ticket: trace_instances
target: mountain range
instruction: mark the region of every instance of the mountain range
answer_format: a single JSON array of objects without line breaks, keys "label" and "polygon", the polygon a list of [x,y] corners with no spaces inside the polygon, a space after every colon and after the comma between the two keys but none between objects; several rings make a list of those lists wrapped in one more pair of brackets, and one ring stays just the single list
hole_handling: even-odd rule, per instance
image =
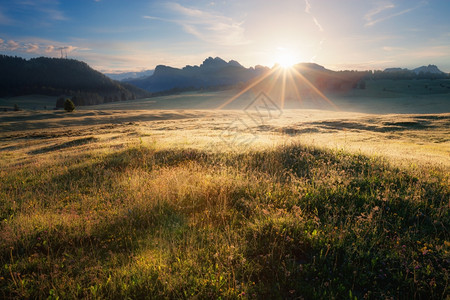
[{"label": "mountain range", "polygon": [[[215,58],[209,57],[199,66],[186,66],[181,69],[163,65],[158,65],[155,69],[152,75],[140,78],[123,80],[126,82],[153,93],[157,93],[165,91],[176,91],[191,90],[235,86],[239,84],[243,84],[271,70],[269,67],[257,66],[253,68],[246,68],[236,61],[232,60],[228,62],[218,57]],[[304,73],[307,77],[314,77],[314,82],[328,90],[340,90],[342,86],[348,86],[350,83],[354,88],[361,79],[402,79],[425,78],[448,78],[449,75],[439,70],[438,66],[432,65],[424,66],[411,70],[399,68],[390,68],[383,71],[333,71],[317,64],[309,63],[299,63],[295,67],[300,73]]]},{"label": "mountain range", "polygon": [[[83,62],[71,59],[39,57],[27,60],[19,57],[0,55],[0,97],[10,97],[28,95],[47,95],[62,98],[70,97],[78,105],[89,105],[154,96],[164,93],[171,93],[191,90],[210,89],[222,89],[252,84],[256,86],[274,86],[278,88],[285,85],[280,80],[297,80],[297,86],[308,94],[311,89],[316,89],[321,92],[342,93],[356,88],[365,89],[365,80],[392,79],[425,79],[450,78],[449,74],[443,72],[435,65],[422,66],[412,70],[397,68],[390,68],[383,71],[333,71],[315,63],[299,63],[292,68],[295,72],[283,78],[278,71],[277,66],[271,68],[260,66],[246,68],[234,60],[226,61],[218,57],[205,59],[201,65],[178,68],[162,65],[158,65],[152,74],[150,70],[142,72],[128,73],[133,76],[150,75],[140,78],[116,81],[93,69]],[[309,81],[301,80],[301,76]]]},{"label": "mountain range", "polygon": [[158,65],[151,76],[137,79],[125,80],[129,83],[151,92],[159,92],[174,89],[196,89],[216,87],[222,87],[231,86],[244,83],[268,71],[269,67],[257,66],[253,68],[245,68],[236,61],[232,60],[228,62],[218,57],[215,58],[209,57],[199,66],[192,66],[188,65],[180,69],[162,65]]},{"label": "mountain range", "polygon": [[121,81],[125,81],[140,78],[151,76],[154,72],[154,70],[143,70],[145,71],[136,72],[132,72],[112,73],[104,73],[105,75],[114,80]]},{"label": "mountain range", "polygon": [[411,72],[417,75],[422,74],[431,74],[442,75],[447,74],[443,72],[435,65],[429,65],[427,66],[422,66],[411,70],[404,68],[405,69],[399,68],[388,68],[383,71],[389,73],[396,72]]}]

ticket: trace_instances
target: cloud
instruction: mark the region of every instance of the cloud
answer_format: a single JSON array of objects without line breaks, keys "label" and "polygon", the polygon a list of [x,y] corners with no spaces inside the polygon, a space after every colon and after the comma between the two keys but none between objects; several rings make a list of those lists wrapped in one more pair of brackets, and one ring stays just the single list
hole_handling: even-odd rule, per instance
[{"label": "cloud", "polygon": [[307,0],[305,0],[305,12],[309,14],[311,14],[311,5],[309,1]]},{"label": "cloud", "polygon": [[204,11],[199,9],[186,7],[176,3],[167,3],[166,7],[176,16],[172,19],[161,18],[156,16],[142,16],[146,19],[164,21],[179,24],[185,32],[194,36],[201,40],[218,45],[241,45],[249,43],[244,34],[243,22],[239,22],[231,18],[215,12]]},{"label": "cloud", "polygon": [[[75,51],[77,51],[82,50],[78,47],[72,46],[60,46],[50,45],[45,48],[44,52],[48,54],[52,54],[54,56],[60,56],[58,55],[64,56],[68,56],[66,55],[71,54]],[[40,47],[40,51],[42,54],[42,49],[45,47]]]},{"label": "cloud", "polygon": [[398,47],[385,46],[381,48],[385,51],[391,52],[392,51],[403,51],[407,50],[406,48]]},{"label": "cloud", "polygon": [[431,58],[450,57],[450,46],[433,46],[410,51],[404,55],[417,59],[428,58]]},{"label": "cloud", "polygon": [[55,51],[55,47],[53,45],[49,45],[45,50],[46,53],[50,53],[54,51]]},{"label": "cloud", "polygon": [[61,21],[68,20],[63,11],[59,9],[59,1],[55,0],[39,0],[29,1],[23,0],[25,1],[14,1],[15,6],[14,9],[29,12],[35,14],[33,15],[39,14],[43,15],[46,20]]},{"label": "cloud", "polygon": [[25,47],[25,52],[30,53],[38,53],[38,52],[40,48],[38,45],[34,44],[26,44]]},{"label": "cloud", "polygon": [[310,0],[305,0],[305,12],[313,17],[314,24],[318,27],[319,31],[323,32],[324,30],[322,26],[317,19],[312,13],[311,11],[312,7],[309,1]]},{"label": "cloud", "polygon": [[14,23],[14,21],[3,13],[1,9],[0,10],[0,24],[3,25],[10,25]]},{"label": "cloud", "polygon": [[82,48],[71,45],[65,45],[59,42],[52,41],[36,38],[29,38],[22,40],[8,40],[6,44],[4,40],[0,39],[0,49],[6,51],[18,53],[23,53],[41,55],[60,56],[61,50],[63,50],[64,54],[68,54],[72,53],[76,51],[82,51],[87,49]]},{"label": "cloud", "polygon": [[7,50],[13,51],[18,49],[20,47],[19,43],[16,42],[12,40],[9,40],[7,43]]},{"label": "cloud", "polygon": [[152,16],[149,16],[145,15],[144,17],[143,15],[143,18],[153,20],[165,21],[170,22],[176,22],[176,21],[164,18]]},{"label": "cloud", "polygon": [[313,17],[313,20],[317,27],[318,27],[319,31],[323,32],[324,30],[320,23],[319,23],[315,17]]},{"label": "cloud", "polygon": [[[394,8],[395,8],[395,5],[391,3],[385,3],[373,9],[367,13],[364,17],[368,24],[369,23],[374,22],[373,18],[384,11]],[[367,27],[367,24],[366,25]]]},{"label": "cloud", "polygon": [[53,9],[48,8],[46,9],[41,9],[41,11],[47,15],[50,19],[58,21],[63,21],[68,20],[68,19],[61,10]]},{"label": "cloud", "polygon": [[364,16],[365,21],[366,19],[365,27],[370,27],[376,24],[401,15],[408,13],[421,7],[429,3],[427,1],[422,1],[416,6],[412,7],[399,11],[386,15],[382,14],[397,7],[392,3],[385,3],[370,11]]}]

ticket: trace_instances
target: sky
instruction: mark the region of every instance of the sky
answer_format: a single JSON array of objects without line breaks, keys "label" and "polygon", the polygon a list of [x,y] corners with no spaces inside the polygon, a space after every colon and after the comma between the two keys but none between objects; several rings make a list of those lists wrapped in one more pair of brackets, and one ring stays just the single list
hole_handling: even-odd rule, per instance
[{"label": "sky", "polygon": [[1,0],[0,5],[0,54],[13,55],[28,58],[41,56],[56,57],[65,56],[87,62],[93,68],[103,72],[120,72],[153,69],[160,64],[176,67],[201,64],[204,59],[210,56],[237,61],[247,67],[258,65],[272,66],[286,58],[300,62],[314,62],[333,70],[376,70],[391,67],[413,68],[434,63],[444,72],[450,72],[450,0],[258,0],[217,1],[93,0]]}]

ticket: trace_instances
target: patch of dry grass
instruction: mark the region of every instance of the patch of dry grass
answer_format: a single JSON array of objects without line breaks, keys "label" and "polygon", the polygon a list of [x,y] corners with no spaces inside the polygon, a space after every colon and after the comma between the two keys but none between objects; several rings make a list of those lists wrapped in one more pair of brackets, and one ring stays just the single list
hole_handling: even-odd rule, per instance
[{"label": "patch of dry grass", "polygon": [[367,157],[293,145],[263,151],[236,153],[216,153],[184,149],[160,149],[146,146],[128,147],[123,150],[81,156],[62,161],[51,162],[10,169],[2,174],[0,190],[2,197],[0,242],[1,256],[0,292],[4,297],[121,298],[250,297],[344,297],[350,294],[359,297],[376,297],[401,296],[442,298],[448,291],[448,276],[445,266],[448,255],[448,199],[450,195],[447,175],[437,170],[401,170]]},{"label": "patch of dry grass", "polygon": [[[444,298],[448,295],[449,225],[449,208],[450,188],[447,162],[431,165],[420,157],[436,137],[446,139],[448,115],[439,115],[424,127],[383,132],[379,128],[415,126],[421,116],[384,116],[348,115],[346,119],[321,113],[295,111],[262,127],[244,128],[239,134],[256,133],[258,138],[248,148],[233,147],[234,135],[224,136],[220,134],[236,116],[244,118],[245,114],[237,112],[202,112],[179,113],[179,119],[168,122],[166,112],[147,112],[140,120],[138,111],[131,121],[106,124],[113,116],[126,117],[124,112],[97,112],[94,124],[83,115],[70,126],[57,128],[67,120],[65,115],[36,125],[36,129],[21,128],[18,120],[2,124],[11,128],[0,133],[0,297],[7,298],[297,298]],[[401,133],[398,141],[377,154],[392,152],[398,145],[400,154],[418,149],[411,155],[418,159],[417,165],[396,164],[389,160],[363,155],[364,151],[345,151],[343,141],[356,146],[387,145],[388,135]],[[448,150],[448,141],[441,141],[431,161]],[[318,130],[309,136],[302,130],[311,127]],[[418,146],[421,136],[428,139]]]}]

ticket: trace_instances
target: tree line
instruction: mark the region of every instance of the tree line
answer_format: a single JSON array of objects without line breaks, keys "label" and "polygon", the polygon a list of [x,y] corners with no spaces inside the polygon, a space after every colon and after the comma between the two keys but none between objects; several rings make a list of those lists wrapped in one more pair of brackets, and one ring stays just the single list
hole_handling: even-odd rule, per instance
[{"label": "tree line", "polygon": [[[40,57],[27,60],[19,57],[0,55],[0,97],[10,97],[35,94],[53,96],[66,99],[68,96],[77,106],[98,104],[116,101],[122,101],[139,98],[149,97],[150,93],[128,84],[120,83],[109,78],[101,73],[90,68],[86,63],[72,59],[54,58]],[[56,106],[61,107],[57,101]]]}]

